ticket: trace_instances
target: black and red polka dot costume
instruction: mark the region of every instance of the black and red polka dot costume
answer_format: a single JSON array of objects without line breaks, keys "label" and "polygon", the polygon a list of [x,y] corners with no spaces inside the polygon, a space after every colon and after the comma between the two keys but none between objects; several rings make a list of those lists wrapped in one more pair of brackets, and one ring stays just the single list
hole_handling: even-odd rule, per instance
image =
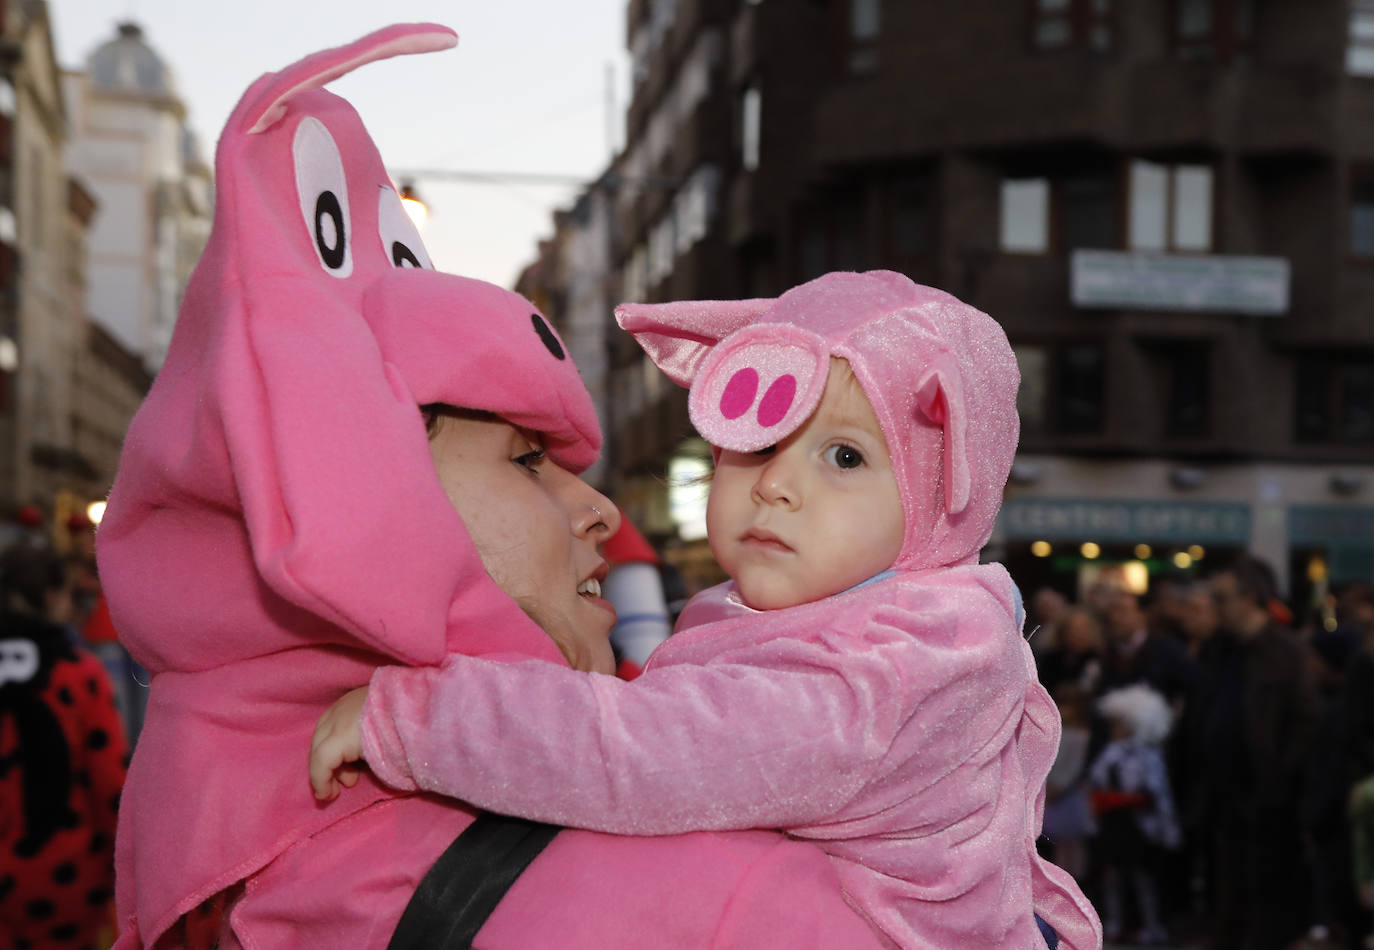
[{"label": "black and red polka dot costume", "polygon": [[29,948],[96,947],[103,931],[110,933],[113,889],[113,844],[118,801],[127,766],[128,748],[104,667],[94,656],[72,647],[61,629],[30,617],[0,613],[0,950]]}]

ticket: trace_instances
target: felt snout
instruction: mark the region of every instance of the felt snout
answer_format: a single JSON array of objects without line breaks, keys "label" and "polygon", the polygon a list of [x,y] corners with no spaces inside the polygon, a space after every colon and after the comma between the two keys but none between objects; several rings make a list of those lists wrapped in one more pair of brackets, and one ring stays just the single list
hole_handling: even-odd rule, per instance
[{"label": "felt snout", "polygon": [[755,451],[776,444],[797,428],[813,413],[823,394],[829,369],[829,347],[821,337],[791,325],[761,324],[737,331],[714,347],[693,379],[689,399],[689,413],[694,426],[711,445],[739,452]]}]

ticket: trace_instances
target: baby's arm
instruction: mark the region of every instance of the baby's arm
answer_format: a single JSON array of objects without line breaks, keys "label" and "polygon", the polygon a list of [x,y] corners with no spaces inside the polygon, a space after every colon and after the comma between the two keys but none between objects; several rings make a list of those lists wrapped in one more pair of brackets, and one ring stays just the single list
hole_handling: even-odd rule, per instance
[{"label": "baby's arm", "polygon": [[874,657],[844,676],[815,658],[834,654],[808,646],[811,661],[771,670],[742,665],[676,666],[650,671],[631,683],[539,662],[501,663],[455,655],[439,668],[386,667],[374,673],[361,720],[362,751],[381,781],[404,790],[420,788],[462,799],[480,807],[549,822],[616,833],[668,834],[691,830],[798,826],[832,817],[861,788],[885,756],[901,719],[871,699],[893,689],[892,682],[855,682],[875,671],[880,681],[890,676],[891,665]]}]

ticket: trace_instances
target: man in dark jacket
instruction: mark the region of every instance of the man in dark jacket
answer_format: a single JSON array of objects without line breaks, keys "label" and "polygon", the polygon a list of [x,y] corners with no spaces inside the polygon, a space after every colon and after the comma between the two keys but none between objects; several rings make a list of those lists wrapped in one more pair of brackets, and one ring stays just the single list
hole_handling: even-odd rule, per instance
[{"label": "man in dark jacket", "polygon": [[1317,695],[1304,647],[1293,632],[1275,622],[1269,606],[1278,597],[1272,569],[1260,560],[1244,556],[1212,576],[1211,586],[1222,625],[1204,659],[1207,675],[1196,722],[1203,751],[1201,776],[1212,805],[1215,879],[1215,949],[1282,950],[1299,934],[1304,904],[1311,890],[1303,874],[1298,818],[1300,781],[1305,754],[1317,714]]}]

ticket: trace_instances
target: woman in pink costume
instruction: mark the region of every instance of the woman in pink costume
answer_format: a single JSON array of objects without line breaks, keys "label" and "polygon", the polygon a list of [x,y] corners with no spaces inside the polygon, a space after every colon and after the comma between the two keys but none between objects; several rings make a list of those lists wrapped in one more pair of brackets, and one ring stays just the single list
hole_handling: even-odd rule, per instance
[{"label": "woman in pink costume", "polygon": [[627,834],[778,827],[827,849],[849,897],[891,946],[910,948],[1044,947],[1046,921],[1066,948],[1089,950],[1102,944],[1099,920],[1069,875],[1036,855],[1045,780],[1060,738],[1057,710],[1035,677],[1012,581],[1002,565],[977,563],[998,510],[1018,438],[1016,363],[997,323],[950,296],[889,272],[830,274],[770,300],[623,306],[617,315],[669,377],[690,389],[690,416],[718,455],[706,519],[712,552],[733,579],[692,599],[677,628],[633,684],[537,664],[499,665],[458,657],[426,670],[384,669],[321,720],[311,778],[322,797],[332,795],[330,768],[361,756],[389,787],[430,790],[542,821]]},{"label": "woman in pink costume", "polygon": [[[314,723],[330,703],[387,663],[436,667],[454,653],[598,669],[614,614],[576,588],[604,571],[594,546],[618,521],[609,503],[574,476],[594,459],[600,439],[589,397],[555,333],[526,300],[493,285],[434,272],[371,140],[350,105],[319,87],[372,60],[454,46],[451,30],[420,24],[391,27],[260,78],[241,99],[218,142],[216,219],[209,245],[190,283],[166,363],[130,430],[97,547],[113,621],[134,657],[152,673],[148,711],[120,808],[116,853],[120,947],[384,948],[415,888],[440,853],[473,821],[474,810],[453,800],[394,790],[365,777],[327,808],[316,804],[300,766]],[[876,947],[872,930],[843,902],[837,878],[821,850],[766,831],[639,839],[565,830],[534,860],[478,934],[478,947]],[[535,443],[548,457],[538,486],[545,519],[465,525],[439,476],[478,471],[435,459],[419,406],[436,403],[478,411],[483,424]],[[575,577],[549,572],[530,603],[520,604],[489,576],[481,556],[487,547],[532,542],[560,510],[561,565]],[[570,626],[546,634],[521,607],[563,609]],[[525,452],[502,460],[506,479],[532,478],[533,461]]]}]

